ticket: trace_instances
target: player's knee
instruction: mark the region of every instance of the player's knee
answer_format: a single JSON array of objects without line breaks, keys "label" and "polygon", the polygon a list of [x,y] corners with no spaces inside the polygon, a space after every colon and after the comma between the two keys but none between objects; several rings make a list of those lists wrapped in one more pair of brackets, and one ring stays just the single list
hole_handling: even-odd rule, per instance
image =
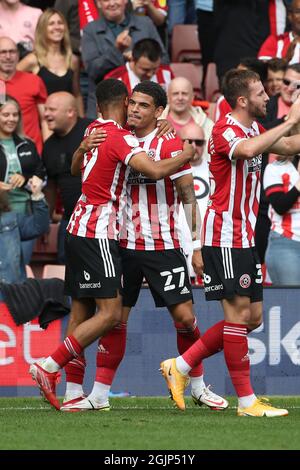
[{"label": "player's knee", "polygon": [[251,319],[251,320],[248,325],[248,329],[252,331],[258,328],[262,323],[263,322],[262,317],[255,319]]}]

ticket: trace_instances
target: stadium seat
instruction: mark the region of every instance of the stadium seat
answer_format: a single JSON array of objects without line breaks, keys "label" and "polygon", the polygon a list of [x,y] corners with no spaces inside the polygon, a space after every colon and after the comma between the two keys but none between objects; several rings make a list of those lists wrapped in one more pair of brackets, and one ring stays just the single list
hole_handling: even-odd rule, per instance
[{"label": "stadium seat", "polygon": [[43,269],[42,278],[45,279],[54,278],[58,278],[64,280],[65,276],[65,266],[63,265],[46,264]]},{"label": "stadium seat", "polygon": [[59,226],[58,224],[51,223],[49,233],[43,235],[37,239],[34,247],[32,260],[37,261],[45,261],[43,262],[52,261],[56,261],[57,257],[57,237]]},{"label": "stadium seat", "polygon": [[26,274],[27,278],[35,278],[35,276],[32,269],[30,265],[27,265],[25,266],[26,270]]},{"label": "stadium seat", "polygon": [[192,62],[199,65],[201,64],[201,48],[199,42],[198,36],[197,25],[180,25],[174,25],[171,42],[171,58],[172,62]]},{"label": "stadium seat", "polygon": [[204,87],[205,85],[205,99],[210,102],[216,102],[219,97],[221,93],[220,90],[219,81],[217,75],[216,68],[216,64],[214,63],[209,63],[207,69],[206,73]]},{"label": "stadium seat", "polygon": [[183,77],[189,80],[193,87],[194,93],[196,99],[200,99],[203,97],[202,94],[201,86],[203,75],[203,70],[200,65],[196,65],[192,63],[182,63],[178,62],[176,63],[171,63],[170,65],[175,77]]}]

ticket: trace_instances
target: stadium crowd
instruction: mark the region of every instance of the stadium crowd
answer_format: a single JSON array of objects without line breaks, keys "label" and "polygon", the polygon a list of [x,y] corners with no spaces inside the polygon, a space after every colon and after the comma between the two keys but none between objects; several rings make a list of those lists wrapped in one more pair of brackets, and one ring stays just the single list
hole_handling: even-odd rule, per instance
[{"label": "stadium crowd", "polygon": [[[126,86],[129,96],[129,109],[133,107],[130,96],[141,83],[151,81],[159,85],[166,92],[167,103],[155,117],[155,123],[161,119],[166,133],[176,131],[177,136],[189,142],[194,190],[201,215],[204,220],[212,181],[209,165],[214,151],[212,132],[215,124],[232,119],[227,115],[236,109],[226,98],[225,78],[231,69],[247,71],[252,78],[258,76],[267,94],[265,99],[266,111],[258,116],[259,129],[270,131],[292,120],[295,125],[287,130],[291,137],[300,131],[292,110],[300,90],[300,0],[180,0],[62,0],[38,2],[18,0],[0,0],[0,196],[9,202],[1,203],[0,226],[1,240],[12,223],[20,229],[13,242],[1,251],[0,265],[6,265],[18,249],[16,276],[1,277],[1,282],[16,282],[24,278],[25,269],[40,278],[43,264],[65,265],[66,261],[65,242],[67,231],[74,234],[75,215],[82,210],[78,203],[86,176],[73,176],[72,157],[82,144],[86,130],[98,117],[101,124],[101,103],[96,101],[96,89],[101,96],[99,85],[116,78]],[[300,286],[299,252],[300,230],[300,168],[298,155],[277,154],[269,150],[286,148],[271,142],[259,148],[262,188],[257,207],[257,223],[253,230],[264,282],[278,286]],[[84,346],[110,331],[119,338],[123,335],[123,355],[126,337],[123,326],[115,328],[121,318],[114,309],[108,325],[99,324],[95,335],[83,336],[83,325],[90,320],[90,305],[73,316],[68,338],[79,328],[80,333],[69,347],[77,353],[66,355],[62,349],[55,353],[56,362],[66,369],[76,386],[70,387],[67,402],[83,394],[77,375],[76,362],[84,370],[85,365],[81,340],[84,336]],[[178,246],[174,242],[173,248],[183,247],[191,283],[203,285],[203,266],[196,256],[200,248],[200,237],[195,239],[182,209],[187,201],[181,186],[174,183],[183,204],[179,210]],[[181,355],[197,339],[193,313],[178,313],[169,308],[180,341],[184,342],[182,335],[194,335],[179,351]],[[46,213],[43,222],[28,234],[23,234],[22,224],[33,225],[39,205],[44,209],[44,194],[49,207],[50,224]],[[76,229],[76,235],[87,237],[84,218]],[[104,130],[99,139],[91,141],[105,147],[107,135]],[[254,217],[249,203],[244,213],[252,225]],[[132,222],[138,235],[144,222]],[[49,373],[56,374],[58,370],[49,359]],[[179,144],[170,154],[175,157],[182,148]],[[222,399],[205,388],[207,394],[215,400]],[[126,321],[134,301],[129,301]],[[135,125],[138,140],[144,137]],[[40,371],[37,367],[32,371],[36,378]],[[248,137],[258,136],[253,128]],[[123,200],[121,192],[113,197]],[[147,245],[146,227],[143,244]],[[233,138],[229,130],[227,134],[229,141]],[[151,158],[152,144],[147,150]],[[136,166],[136,173],[145,167]],[[154,247],[160,242],[151,240]],[[110,222],[112,231],[116,222]],[[85,151],[94,151],[86,146]],[[165,240],[165,251],[169,247]]]}]

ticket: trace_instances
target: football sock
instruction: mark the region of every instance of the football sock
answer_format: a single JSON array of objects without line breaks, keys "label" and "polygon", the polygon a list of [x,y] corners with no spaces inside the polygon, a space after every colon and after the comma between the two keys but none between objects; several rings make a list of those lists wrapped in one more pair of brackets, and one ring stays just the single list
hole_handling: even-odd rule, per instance
[{"label": "football sock", "polygon": [[99,339],[97,356],[96,361],[96,382],[108,385],[111,385],[118,367],[124,356],[126,347],[126,343],[127,323],[121,322],[103,337]]},{"label": "football sock", "polygon": [[[195,317],[193,326],[189,328],[184,325],[185,324],[175,322],[174,324],[177,332],[177,346],[179,354],[183,354],[186,351],[200,338],[201,334],[199,329],[197,325],[197,321]],[[192,377],[199,377],[203,375],[203,367],[202,363],[198,361],[197,365],[190,370],[188,374]]]},{"label": "football sock", "polygon": [[66,384],[66,388],[65,397],[64,401],[69,401],[79,397],[82,397],[84,394],[82,384],[73,383],[71,382],[67,382]]},{"label": "football sock", "polygon": [[69,383],[79,384],[82,385],[83,383],[86,364],[86,362],[83,354],[78,357],[73,359],[68,363],[66,364],[65,368],[66,378],[66,382]]},{"label": "football sock", "polygon": [[228,370],[234,387],[238,397],[243,397],[253,395],[253,391],[250,380],[250,363],[248,351],[247,329],[246,325],[232,323],[224,321],[224,326],[223,338],[224,346],[224,355]]},{"label": "football sock", "polygon": [[95,381],[94,384],[92,391],[88,397],[88,398],[96,401],[100,403],[102,403],[108,401],[109,394],[110,390],[110,385],[108,385]]},{"label": "football sock", "polygon": [[238,399],[238,407],[241,408],[246,408],[250,407],[254,403],[256,399],[256,395],[255,394],[251,394],[251,395],[240,397]]},{"label": "football sock", "polygon": [[189,373],[188,366],[190,367],[190,370],[197,366],[198,363],[204,359],[222,350],[223,348],[223,331],[224,321],[220,321],[207,330],[187,351],[182,354],[183,361],[178,358],[176,359],[176,363],[178,370],[182,373],[186,374]]},{"label": "football sock", "polygon": [[191,390],[192,394],[198,398],[202,393],[202,392],[205,387],[204,378],[202,374],[200,377],[191,377]]},{"label": "football sock", "polygon": [[83,350],[83,349],[76,339],[71,335],[66,337],[64,341],[57,349],[54,353],[45,360],[42,367],[49,372],[55,372],[62,368],[71,360],[76,357],[80,356]]}]

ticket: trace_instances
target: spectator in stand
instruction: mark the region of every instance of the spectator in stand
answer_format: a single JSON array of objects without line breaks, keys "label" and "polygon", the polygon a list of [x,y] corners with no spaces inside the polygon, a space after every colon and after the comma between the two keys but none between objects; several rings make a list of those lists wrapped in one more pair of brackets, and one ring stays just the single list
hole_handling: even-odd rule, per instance
[{"label": "spectator in stand", "polygon": [[276,36],[272,35],[268,36],[262,45],[258,53],[258,58],[262,60],[268,60],[272,58],[284,58],[289,64],[300,63],[300,0],[293,0],[288,10],[288,17],[291,27],[291,31]]},{"label": "spectator in stand", "polygon": [[49,227],[49,211],[42,192],[41,191],[43,181],[36,176],[34,176],[28,180],[28,186],[31,193],[31,199],[32,215],[24,215],[11,211],[8,201],[7,192],[11,190],[12,184],[0,182],[0,278],[1,282],[10,283],[23,282],[26,278],[25,265],[21,249],[21,241],[35,238],[41,235],[47,231]]},{"label": "spectator in stand", "polygon": [[146,15],[150,17],[154,24],[154,25],[158,27],[163,25],[166,21],[168,8],[167,7],[167,0],[131,0],[131,2],[134,14],[141,15]]},{"label": "spectator in stand", "polygon": [[276,95],[280,93],[285,72],[287,67],[287,62],[283,59],[276,58],[270,59],[267,63],[267,76],[265,89],[269,97]]},{"label": "spectator in stand", "polygon": [[77,201],[81,194],[81,177],[76,177],[71,175],[71,166],[73,154],[81,142],[86,128],[91,122],[91,120],[79,117],[75,99],[70,93],[64,92],[58,92],[50,95],[47,100],[45,106],[45,119],[52,134],[45,142],[42,157],[47,171],[48,179],[47,186],[45,192],[50,208],[51,217],[56,206],[57,191],[60,191],[64,211],[62,219],[60,223],[58,238],[58,261],[61,265],[65,262],[64,249],[64,242],[67,224]]},{"label": "spectator in stand", "polygon": [[[0,104],[0,182],[5,184],[11,188],[8,191],[8,202],[10,207],[13,211],[24,215],[29,214],[31,209],[30,200],[30,194],[28,191],[28,181],[34,174],[44,181],[46,173],[35,146],[32,141],[23,137],[22,132],[22,123],[20,106],[15,99],[7,95]],[[34,241],[22,241],[23,256],[25,264],[30,264]]]},{"label": "spectator in stand", "polygon": [[25,72],[17,71],[16,68],[18,61],[18,52],[16,44],[9,38],[1,37],[0,40],[0,78],[4,83],[5,89],[5,93],[15,98],[18,102],[22,112],[22,116],[25,134],[34,141],[38,151],[40,153],[42,149],[42,138],[40,126],[44,126],[43,131],[45,134],[47,131],[45,125],[43,113],[44,113],[44,106],[47,96],[47,92],[44,84],[40,77]]},{"label": "spectator in stand", "polygon": [[[300,64],[295,64],[291,65],[288,65],[282,83],[280,94],[271,97],[267,106],[267,116],[261,122],[266,129],[271,129],[284,122],[286,117],[289,113],[291,107],[300,87]],[[262,188],[258,215],[255,233],[255,241],[257,250],[262,264],[265,262],[265,257],[268,244],[269,234],[271,225],[269,215],[269,199],[265,193],[264,188]],[[263,154],[261,174],[263,178],[267,164],[275,160],[279,156],[272,153]]]},{"label": "spectator in stand", "polygon": [[142,39],[135,44],[132,51],[132,60],[108,73],[104,78],[115,78],[124,82],[130,95],[135,86],[142,81],[149,80],[159,83],[166,91],[171,81],[174,76],[169,65],[161,65],[162,50],[160,45],[155,39]]},{"label": "spectator in stand", "polygon": [[206,70],[209,63],[214,62],[214,51],[216,35],[215,34],[214,21],[213,4],[213,0],[194,0],[195,4],[197,18],[198,34],[201,50],[203,70],[203,84],[205,81]]},{"label": "spectator in stand", "polygon": [[17,66],[18,70],[27,72],[31,72],[37,75],[44,81],[49,95],[58,91],[67,91],[75,96],[80,116],[84,116],[83,102],[82,97],[80,92],[79,77],[80,62],[78,57],[72,53],[68,28],[65,18],[60,12],[54,9],[47,9],[40,17],[36,29],[34,51],[26,56]]},{"label": "spectator in stand", "polygon": [[168,31],[170,36],[173,31],[174,26],[177,24],[196,24],[196,14],[195,9],[194,0],[168,0]]},{"label": "spectator in stand", "polygon": [[271,222],[271,227],[266,255],[266,263],[269,274],[273,284],[279,286],[283,286],[300,285],[300,174],[300,168],[299,157],[278,157],[275,161],[267,165],[264,176],[264,187],[268,198],[270,202],[269,215]]},{"label": "spectator in stand", "polygon": [[102,18],[88,24],[83,31],[82,44],[82,57],[89,76],[89,90],[87,116],[92,118],[96,118],[95,81],[99,81],[109,72],[115,68],[125,64],[126,58],[129,49],[138,41],[145,38],[155,39],[161,45],[163,53],[162,58],[162,63],[168,63],[168,56],[162,43],[158,33],[151,19],[125,12],[127,0],[98,0],[97,3],[101,9]]},{"label": "spectator in stand", "polygon": [[217,65],[217,71],[220,82],[227,70],[238,65],[242,57],[256,57],[263,41],[267,38],[269,34],[281,34],[284,30],[284,21],[277,21],[285,18],[285,8],[282,0],[214,0],[215,30],[216,37],[214,58]]},{"label": "spectator in stand", "polygon": [[42,12],[39,8],[35,8],[25,5],[20,0],[0,0],[0,36],[9,37],[16,43],[20,53],[21,58],[33,49],[34,37],[37,21]]},{"label": "spectator in stand", "polygon": [[[177,132],[180,133],[183,127],[194,123],[203,128],[205,136],[205,140],[208,141],[214,123],[209,119],[201,107],[195,106],[192,105],[194,96],[192,85],[185,77],[176,77],[171,82],[168,89],[168,101],[169,103],[161,117],[168,120]],[[208,155],[206,146],[203,152],[203,158],[206,159]]]}]

